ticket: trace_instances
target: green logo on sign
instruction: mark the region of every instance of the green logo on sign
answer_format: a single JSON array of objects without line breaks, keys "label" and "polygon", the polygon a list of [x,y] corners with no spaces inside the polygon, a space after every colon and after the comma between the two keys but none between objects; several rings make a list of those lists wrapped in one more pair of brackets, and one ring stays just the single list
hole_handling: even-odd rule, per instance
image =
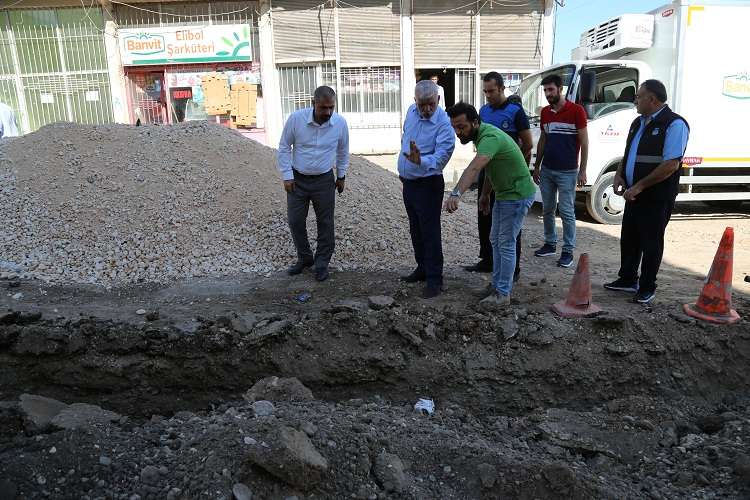
[{"label": "green logo on sign", "polygon": [[224,50],[215,52],[217,56],[226,56],[237,57],[242,49],[250,46],[249,27],[245,26],[242,30],[241,36],[236,32],[232,32],[233,38],[221,37],[222,42],[231,50]]}]

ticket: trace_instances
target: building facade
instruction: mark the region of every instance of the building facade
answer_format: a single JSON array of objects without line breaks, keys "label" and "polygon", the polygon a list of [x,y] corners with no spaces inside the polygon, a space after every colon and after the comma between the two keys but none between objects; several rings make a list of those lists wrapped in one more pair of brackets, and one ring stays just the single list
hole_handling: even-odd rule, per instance
[{"label": "building facade", "polygon": [[483,0],[468,2],[449,0],[306,0],[117,2],[94,0],[23,0],[0,12],[0,100],[17,110],[21,127],[26,133],[53,121],[144,123],[166,123],[205,119],[230,123],[229,113],[216,109],[222,94],[214,92],[211,79],[221,78],[218,89],[257,85],[255,129],[263,129],[262,141],[276,145],[286,118],[295,110],[309,105],[313,89],[324,84],[337,89],[338,110],[350,124],[352,152],[361,153],[390,152],[399,149],[402,117],[413,100],[412,89],[417,80],[437,75],[448,105],[460,101],[482,104],[481,77],[491,70],[504,74],[511,89],[523,76],[552,62],[554,0]]}]

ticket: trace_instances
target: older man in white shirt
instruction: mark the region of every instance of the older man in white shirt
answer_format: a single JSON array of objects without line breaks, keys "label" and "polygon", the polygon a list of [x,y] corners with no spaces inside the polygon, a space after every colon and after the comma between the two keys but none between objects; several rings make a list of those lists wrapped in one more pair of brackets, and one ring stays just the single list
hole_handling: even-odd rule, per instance
[{"label": "older man in white shirt", "polygon": [[[314,90],[313,107],[299,110],[290,115],[285,125],[278,148],[278,166],[287,196],[288,221],[298,257],[297,262],[287,270],[290,275],[298,275],[307,267],[315,266],[315,279],[322,282],[329,277],[328,266],[335,247],[334,221],[335,189],[340,193],[344,190],[346,173],[349,163],[349,140],[347,123],[344,118],[334,112],[336,97],[334,90],[325,85]],[[306,221],[311,201],[316,215],[317,231],[317,243],[314,256],[307,236]]]}]

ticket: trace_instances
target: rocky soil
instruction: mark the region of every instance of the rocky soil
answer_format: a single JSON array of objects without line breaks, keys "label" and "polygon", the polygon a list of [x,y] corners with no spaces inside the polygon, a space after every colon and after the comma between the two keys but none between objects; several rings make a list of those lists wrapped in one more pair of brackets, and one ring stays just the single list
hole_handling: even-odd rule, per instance
[{"label": "rocky soil", "polygon": [[[287,267],[295,256],[286,221],[286,200],[276,167],[275,150],[246,139],[228,128],[203,122],[190,122],[169,127],[112,125],[92,126],[64,123],[52,124],[24,137],[0,141],[0,250],[0,271],[12,270],[48,282],[95,283],[106,286],[141,282],[163,282],[183,278],[257,273],[266,274]],[[397,176],[360,157],[353,156],[344,193],[336,197],[337,248],[332,265],[335,269],[384,269],[389,263],[410,258],[408,225]],[[470,211],[444,221],[445,248],[450,250],[450,263],[474,259],[474,248],[469,253],[461,242],[473,232],[474,224]],[[309,233],[314,240],[315,231],[311,210]]]},{"label": "rocky soil", "polygon": [[[541,213],[535,207],[525,221],[521,280],[513,289],[511,308],[501,311],[484,309],[477,303],[489,277],[460,270],[476,258],[475,208],[469,203],[443,220],[446,291],[435,300],[421,300],[419,286],[399,283],[398,275],[414,265],[397,177],[355,156],[345,193],[337,198],[337,246],[330,280],[318,284],[308,272],[292,278],[280,272],[293,258],[273,152],[219,126],[191,123],[172,127],[51,125],[24,137],[0,143],[0,500],[55,499],[117,500],[270,499],[686,499],[750,498],[750,219],[744,214],[716,214],[680,208],[669,226],[656,300],[645,307],[631,303],[628,296],[603,290],[600,284],[613,278],[619,265],[617,229],[578,221],[578,249],[591,255],[593,299],[604,311],[593,319],[560,320],[549,306],[564,297],[574,271],[531,255],[542,239]],[[683,315],[681,306],[696,299],[725,226],[735,227],[734,306],[744,319],[731,326],[709,325]],[[414,410],[419,399],[433,400],[433,414]]]},{"label": "rocky soil", "polygon": [[[747,370],[750,353],[750,329],[746,320],[727,328],[705,325],[659,306],[633,309],[630,314],[611,312],[620,295],[598,296],[598,302],[609,312],[597,318],[561,321],[549,312],[546,297],[556,293],[548,282],[522,286],[525,301],[502,313],[482,310],[471,295],[477,284],[473,279],[453,279],[449,292],[436,301],[418,300],[419,287],[398,284],[392,274],[337,273],[332,284],[312,289],[313,299],[302,304],[294,298],[312,283],[280,276],[227,285],[224,281],[194,283],[187,287],[129,287],[108,293],[76,286],[39,288],[34,281],[12,286],[26,294],[22,301],[3,298],[9,310],[0,316],[0,498],[230,499],[557,498],[744,498],[750,495],[750,403]],[[431,416],[413,410],[418,398],[431,398],[437,407]],[[742,314],[750,313],[750,302],[743,296],[736,304]],[[132,307],[150,300],[145,314],[135,315]]]}]

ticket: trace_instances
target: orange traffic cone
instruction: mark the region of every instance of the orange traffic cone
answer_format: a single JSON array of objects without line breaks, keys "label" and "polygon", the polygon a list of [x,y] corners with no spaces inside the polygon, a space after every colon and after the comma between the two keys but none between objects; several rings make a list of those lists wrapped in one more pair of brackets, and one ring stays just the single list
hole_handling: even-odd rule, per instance
[{"label": "orange traffic cone", "polygon": [[554,312],[561,316],[566,318],[591,316],[601,312],[601,308],[595,305],[591,301],[592,294],[591,289],[589,262],[589,257],[587,253],[582,253],[580,257],[572,283],[565,301],[555,303],[551,308]]},{"label": "orange traffic cone", "polygon": [[684,311],[690,316],[707,321],[722,324],[729,324],[737,321],[741,318],[736,311],[731,308],[733,253],[733,247],[734,237],[733,228],[727,227],[724,232],[723,236],[716,253],[705,284],[699,297],[695,304],[684,304]]}]

